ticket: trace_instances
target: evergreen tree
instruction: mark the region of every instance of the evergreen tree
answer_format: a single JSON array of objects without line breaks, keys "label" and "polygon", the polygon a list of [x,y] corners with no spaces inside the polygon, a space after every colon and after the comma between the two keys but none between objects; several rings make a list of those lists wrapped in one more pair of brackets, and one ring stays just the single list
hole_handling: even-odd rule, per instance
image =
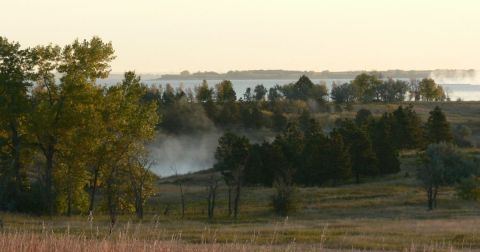
[{"label": "evergreen tree", "polygon": [[413,109],[413,104],[406,107],[400,106],[393,112],[393,126],[392,126],[394,142],[397,149],[413,149],[421,147],[423,143],[423,130],[422,123],[419,117]]},{"label": "evergreen tree", "polygon": [[426,124],[426,138],[429,143],[451,142],[453,139],[452,133],[450,129],[450,126],[447,120],[445,115],[437,105],[431,112],[430,110],[430,115]]},{"label": "evergreen tree", "polygon": [[395,146],[392,128],[394,119],[392,115],[386,112],[379,120],[372,123],[373,125],[371,132],[373,146],[378,162],[378,166],[380,174],[387,174],[396,173],[400,171],[400,167],[399,154]]},{"label": "evergreen tree", "polygon": [[360,183],[360,176],[376,176],[379,172],[377,164],[377,159],[374,150],[373,150],[371,141],[366,131],[356,126],[352,120],[345,119],[338,122],[339,126],[339,131],[342,135],[348,146],[351,159],[352,167],[352,172],[356,179],[356,183]]}]

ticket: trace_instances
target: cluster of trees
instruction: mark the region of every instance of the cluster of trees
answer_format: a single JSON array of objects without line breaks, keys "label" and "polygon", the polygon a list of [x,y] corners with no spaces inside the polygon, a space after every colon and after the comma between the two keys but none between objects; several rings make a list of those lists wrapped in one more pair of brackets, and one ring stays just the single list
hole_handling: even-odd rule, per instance
[{"label": "cluster of trees", "polygon": [[349,104],[355,102],[371,103],[372,102],[383,102],[387,103],[396,102],[401,102],[406,100],[408,95],[408,100],[423,101],[443,101],[447,100],[447,95],[441,86],[437,85],[433,79],[426,78],[421,80],[420,82],[413,80],[409,83],[405,81],[389,79],[383,80],[375,74],[364,73],[357,76],[349,83],[345,83],[341,85],[333,85],[331,92],[331,97],[334,102],[338,104]]},{"label": "cluster of trees", "polygon": [[95,198],[100,190],[102,194],[101,207],[109,213],[113,225],[118,214],[123,211],[135,211],[141,218],[145,200],[152,191],[153,174],[149,170],[150,163],[144,146],[146,141],[153,137],[159,120],[156,104],[145,99],[147,88],[133,72],[127,72],[122,82],[107,88],[96,84],[96,79],[108,77],[111,62],[115,58],[111,43],[106,43],[97,37],[82,41],[77,40],[63,47],[52,45],[22,48],[20,44],[0,37],[0,210],[31,212],[46,214],[61,214],[86,213],[93,211],[97,202]]},{"label": "cluster of trees", "polygon": [[316,85],[307,76],[302,76],[297,82],[283,86],[276,86],[268,90],[262,85],[258,85],[253,88],[248,88],[242,97],[238,97],[231,82],[227,80],[221,82],[212,87],[205,81],[193,90],[173,87],[167,84],[165,88],[152,86],[145,97],[149,101],[156,102],[158,106],[158,111],[162,116],[162,122],[159,126],[168,132],[177,133],[193,132],[211,129],[214,126],[225,128],[242,127],[248,129],[268,128],[281,131],[286,125],[287,118],[284,114],[293,113],[299,113],[304,110],[310,110],[308,102],[313,101],[317,104],[325,104],[328,97],[328,92],[325,85]]},{"label": "cluster of trees", "polygon": [[193,132],[211,129],[214,126],[225,129],[239,128],[252,129],[266,128],[279,132],[286,128],[289,115],[297,115],[306,111],[314,113],[330,111],[329,99],[333,100],[336,109],[342,110],[342,105],[347,105],[347,110],[353,103],[390,102],[399,102],[407,100],[442,101],[446,100],[446,95],[442,88],[430,79],[424,79],[419,82],[413,81],[409,83],[404,81],[391,79],[383,80],[376,74],[363,73],[357,76],[353,81],[338,86],[334,84],[330,93],[325,83],[315,84],[306,76],[301,76],[297,82],[281,86],[277,85],[268,89],[261,84],[252,88],[248,87],[242,96],[237,95],[230,81],[225,80],[212,87],[205,81],[193,90],[180,87],[174,88],[168,84],[164,87],[151,86],[146,95],[146,100],[157,103],[159,113],[163,119],[159,126],[168,132],[177,133]]},{"label": "cluster of trees", "polygon": [[380,118],[374,118],[369,110],[362,110],[358,111],[355,119],[339,119],[334,129],[326,133],[313,118],[306,117],[297,119],[298,123],[289,123],[283,132],[277,135],[272,142],[255,143],[251,144],[247,138],[229,132],[220,138],[219,145],[215,154],[217,161],[215,169],[221,171],[227,185],[235,189],[234,216],[237,215],[240,190],[242,185],[257,185],[274,186],[278,192],[273,204],[279,206],[278,212],[286,215],[291,198],[286,196],[292,194],[295,185],[314,186],[339,183],[353,179],[359,184],[361,177],[370,177],[400,172],[399,150],[424,148],[431,143],[450,142],[453,138],[445,116],[439,107],[435,107],[426,123],[422,122],[411,106],[405,107],[399,106],[396,110],[390,113],[384,113]]}]

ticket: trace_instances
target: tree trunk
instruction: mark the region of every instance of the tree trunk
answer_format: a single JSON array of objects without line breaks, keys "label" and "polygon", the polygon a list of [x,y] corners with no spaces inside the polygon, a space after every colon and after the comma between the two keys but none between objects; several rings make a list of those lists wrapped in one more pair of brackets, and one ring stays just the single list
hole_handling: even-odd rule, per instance
[{"label": "tree trunk", "polygon": [[53,192],[54,194],[53,185],[53,168],[54,150],[54,146],[51,142],[47,147],[46,156],[46,160],[45,181],[45,189],[47,205],[47,210],[49,215],[52,216],[54,212],[54,197]]},{"label": "tree trunk", "polygon": [[67,200],[67,216],[71,216],[72,208],[72,193],[70,188],[68,189]]},{"label": "tree trunk", "polygon": [[[143,220],[144,214],[143,204],[143,200],[141,196],[138,196],[137,195],[135,202],[136,200],[136,214],[138,219]],[[139,194],[141,195],[141,193]]]},{"label": "tree trunk", "polygon": [[432,199],[433,203],[433,208],[437,208],[437,201],[438,187],[436,187],[438,186],[434,187],[433,194],[433,201]]},{"label": "tree trunk", "polygon": [[234,217],[236,220],[238,215],[239,209],[240,194],[241,190],[241,184],[239,181],[236,186],[236,191],[234,205]]},{"label": "tree trunk", "polygon": [[93,213],[95,198],[97,186],[99,171],[99,166],[96,166],[96,167],[94,171],[94,177],[92,183],[93,186],[91,192],[90,197],[89,212],[91,212]]},{"label": "tree trunk", "polygon": [[109,233],[111,234],[113,231],[113,227],[114,229],[117,219],[117,201],[116,197],[117,197],[116,193],[112,187],[114,186],[116,173],[116,169],[112,166],[112,171],[110,172],[109,177],[106,182],[106,189],[107,203],[110,220],[110,229]]},{"label": "tree trunk", "polygon": [[206,188],[208,188],[207,207],[208,220],[211,221],[213,220],[214,214],[215,203],[216,197],[216,193],[217,187],[218,185],[216,181],[212,181],[210,185]]},{"label": "tree trunk", "polygon": [[228,189],[228,216],[231,217],[232,215],[232,209],[231,198],[232,188],[229,184]]},{"label": "tree trunk", "polygon": [[427,202],[428,210],[433,210],[433,191],[432,187],[429,187],[427,190]]},{"label": "tree trunk", "polygon": [[181,218],[184,219],[185,211],[185,201],[183,189],[182,184],[179,184],[180,188],[181,198],[181,209],[182,213],[181,214]]},{"label": "tree trunk", "polygon": [[359,184],[360,182],[360,175],[357,171],[355,175],[356,178],[355,182],[356,180],[356,184]]},{"label": "tree trunk", "polygon": [[15,198],[19,196],[21,191],[22,191],[22,182],[23,180],[21,172],[21,164],[20,153],[21,147],[20,145],[21,141],[17,130],[16,123],[12,122],[10,126],[11,127],[12,135],[12,145],[13,143],[12,155],[14,159],[13,170],[14,168],[15,178],[15,191],[16,195],[14,196]]}]

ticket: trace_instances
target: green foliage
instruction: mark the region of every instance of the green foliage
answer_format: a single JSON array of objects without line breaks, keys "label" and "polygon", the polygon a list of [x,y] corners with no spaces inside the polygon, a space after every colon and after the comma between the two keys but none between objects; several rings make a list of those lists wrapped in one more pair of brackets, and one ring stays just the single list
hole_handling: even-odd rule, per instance
[{"label": "green foliage", "polygon": [[254,97],[256,101],[263,101],[265,98],[266,93],[267,95],[267,89],[262,85],[256,85],[254,89]]},{"label": "green foliage", "polygon": [[473,147],[473,145],[470,140],[471,134],[472,136],[472,131],[468,126],[459,124],[459,125],[454,126],[452,136],[453,134],[453,141],[457,146],[462,147]]},{"label": "green foliage", "polygon": [[281,179],[278,179],[272,184],[275,189],[275,194],[272,198],[272,205],[275,212],[276,213],[281,216],[287,216],[293,214],[298,210],[299,206],[299,199],[298,192],[294,186],[285,181]]},{"label": "green foliage", "polygon": [[349,104],[355,101],[355,95],[353,87],[353,85],[349,83],[346,83],[338,86],[334,84],[331,91],[331,97],[336,104]]},{"label": "green foliage", "polygon": [[365,103],[371,102],[376,100],[378,101],[380,97],[378,95],[376,91],[377,87],[382,83],[376,75],[372,74],[363,73],[355,77],[355,78],[352,82],[353,91],[358,100]]},{"label": "green foliage", "polygon": [[391,114],[385,113],[380,119],[372,123],[371,132],[372,142],[373,146],[378,162],[378,169],[381,174],[389,174],[396,173],[400,171],[400,167],[399,154],[396,146],[395,145],[395,141],[393,133],[394,121],[394,116]]},{"label": "green foliage", "polygon": [[419,84],[419,94],[421,99],[425,101],[443,101],[446,99],[446,95],[442,87],[436,84],[434,80],[432,79],[423,79]]},{"label": "green foliage", "polygon": [[480,178],[476,176],[472,176],[463,179],[456,185],[455,189],[459,197],[466,200],[470,200],[477,201],[480,197]]},{"label": "green foliage", "polygon": [[31,156],[31,146],[27,143],[31,135],[28,131],[27,121],[31,106],[29,98],[29,90],[33,74],[34,67],[31,49],[22,49],[19,43],[13,42],[9,42],[6,38],[0,37],[0,184],[0,209],[21,210],[21,201],[26,200],[24,192],[28,190],[29,184],[26,167]]},{"label": "green foliage", "polygon": [[328,97],[328,93],[327,89],[325,85],[315,85],[307,76],[303,75],[299,79],[296,83],[289,84],[281,87],[280,89],[283,94],[287,99],[294,100],[306,100],[310,99],[316,101],[320,103],[324,103],[326,101],[326,97]]},{"label": "green foliage", "polygon": [[404,81],[398,80],[394,80],[390,78],[387,80],[382,82],[376,89],[377,97],[382,101],[386,103],[397,102],[401,102],[405,100],[405,96],[408,90],[408,84]]},{"label": "green foliage", "polygon": [[209,88],[208,84],[206,80],[204,80],[201,85],[195,88],[196,94],[196,100],[199,102],[205,103],[213,100],[214,89],[213,88]]},{"label": "green foliage", "polygon": [[242,137],[238,136],[230,132],[226,132],[219,140],[219,144],[216,150],[215,154],[215,158],[217,161],[214,167],[217,170],[221,172],[224,177],[225,181],[228,183],[232,182],[239,173],[242,173],[249,154],[250,145],[249,141],[246,137]]},{"label": "green foliage", "polygon": [[355,122],[358,127],[365,128],[372,123],[373,119],[373,117],[371,111],[366,109],[361,109],[356,113],[355,118]]},{"label": "green foliage", "polygon": [[423,141],[424,135],[422,123],[419,117],[413,108],[411,104],[407,107],[399,106],[393,113],[392,125],[393,137],[396,149],[413,149],[421,147],[423,145]]},{"label": "green foliage", "polygon": [[344,119],[346,120],[341,120],[337,123],[339,128],[338,129],[340,134],[342,134],[344,140],[349,149],[350,156],[352,165],[352,171],[356,179],[356,182],[359,183],[361,176],[374,176],[379,174],[376,155],[372,147],[372,143],[365,129],[359,128],[352,120]]},{"label": "green foliage", "polygon": [[455,146],[442,142],[443,143],[429,145],[425,152],[421,157],[421,160],[423,164],[417,171],[417,177],[421,182],[427,193],[428,203],[428,208],[431,209],[436,206],[436,196],[439,187],[452,185],[478,172],[478,165],[474,163],[471,159],[467,157]]},{"label": "green foliage", "polygon": [[217,103],[231,103],[236,101],[237,97],[232,85],[231,81],[225,80],[215,86],[216,90],[216,99]]},{"label": "green foliage", "polygon": [[429,143],[452,142],[453,138],[450,128],[450,126],[447,120],[445,115],[440,108],[441,107],[436,106],[430,113],[430,115],[426,124],[426,138]]}]

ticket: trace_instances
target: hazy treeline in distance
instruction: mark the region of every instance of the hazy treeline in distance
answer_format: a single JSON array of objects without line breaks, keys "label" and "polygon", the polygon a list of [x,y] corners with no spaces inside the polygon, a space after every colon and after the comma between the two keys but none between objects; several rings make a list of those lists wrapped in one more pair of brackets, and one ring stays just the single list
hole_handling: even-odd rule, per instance
[{"label": "hazy treeline in distance", "polygon": [[[315,71],[303,71],[281,70],[243,70],[245,71],[234,70],[223,73],[219,73],[211,71],[190,72],[186,70],[178,74],[164,74],[158,79],[163,80],[192,80],[215,79],[245,80],[268,79],[297,79],[300,75],[305,75],[313,79],[352,79],[356,76],[366,72],[367,71],[329,71],[327,70],[319,72]],[[375,71],[378,75],[398,79],[419,79],[436,77],[440,79],[449,79],[472,80],[477,78],[476,71],[472,69],[468,70],[454,70],[440,69],[438,70],[397,70]]]}]

